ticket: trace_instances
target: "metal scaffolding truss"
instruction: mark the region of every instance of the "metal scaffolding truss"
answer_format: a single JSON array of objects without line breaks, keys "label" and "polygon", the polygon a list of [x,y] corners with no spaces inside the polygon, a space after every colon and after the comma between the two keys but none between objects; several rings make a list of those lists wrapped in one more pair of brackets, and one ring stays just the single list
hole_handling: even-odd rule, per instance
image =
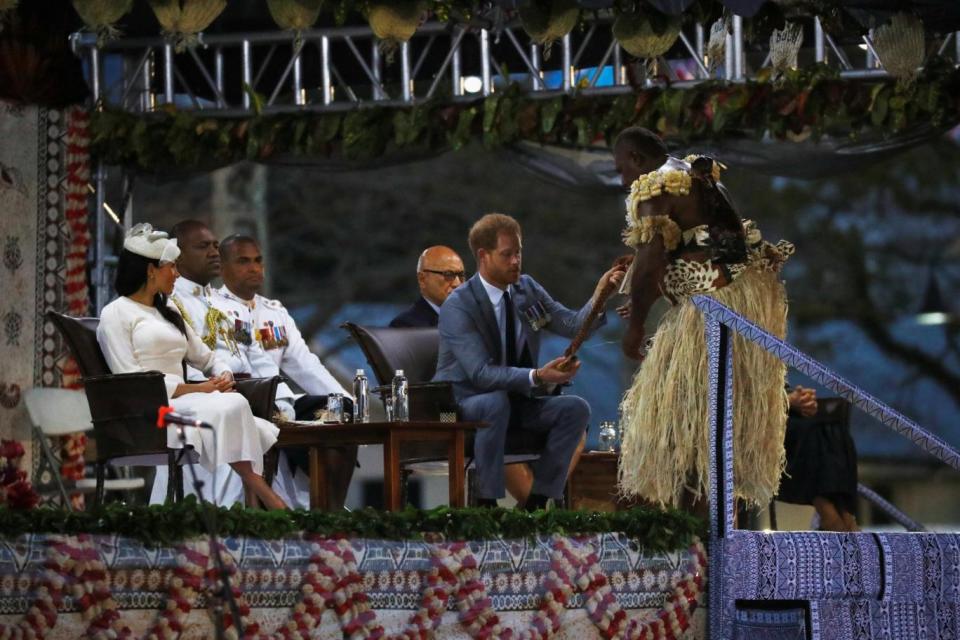
[{"label": "metal scaffolding truss", "polygon": [[[286,31],[200,35],[198,46],[180,53],[162,38],[123,38],[98,48],[94,34],[79,32],[72,37],[73,49],[84,62],[96,104],[133,112],[150,112],[173,104],[181,111],[201,111],[212,116],[244,116],[256,113],[317,112],[384,106],[408,106],[432,100],[455,102],[488,96],[515,82],[533,96],[582,95],[629,92],[669,82],[673,86],[691,86],[707,80],[724,79],[739,82],[755,77],[772,59],[769,49],[746,45],[742,20],[734,16],[724,37],[723,60],[708,60],[704,24],[685,29],[667,55],[655,61],[638,61],[625,52],[612,35],[612,19],[599,19],[548,47],[535,44],[516,22],[498,28],[429,22],[420,27],[413,38],[387,54],[368,27],[360,26],[308,30],[297,41]],[[886,75],[869,36],[855,42],[836,39],[824,31],[816,18],[803,25],[806,47],[800,51],[799,66],[820,62],[834,63],[845,77],[882,77]],[[109,301],[111,270],[116,258],[109,255],[106,233],[108,223],[105,193],[107,168],[101,165],[96,170],[95,246],[92,255],[96,311]],[[960,33],[950,33],[935,44],[938,52],[960,61]],[[128,209],[123,223],[131,223]]]},{"label": "metal scaffolding truss", "polygon": [[[200,110],[224,116],[258,113],[343,110],[361,107],[411,105],[434,99],[457,101],[486,96],[513,82],[522,85],[531,95],[548,97],[561,94],[624,93],[663,82],[684,86],[710,79],[747,80],[771,63],[770,49],[745,46],[742,19],[733,17],[726,35],[722,62],[707,60],[704,25],[684,29],[668,55],[646,65],[634,59],[613,39],[611,19],[599,19],[548,47],[534,44],[517,22],[495,29],[429,22],[420,27],[413,38],[388,55],[366,25],[309,30],[296,43],[288,31],[202,35],[198,47],[179,53],[160,37],[118,39],[99,49],[92,33],[74,34],[74,51],[86,62],[93,94],[103,105],[142,113],[172,103],[182,110]],[[869,77],[886,75],[869,35],[856,42],[835,40],[815,18],[804,25],[805,47],[800,53],[800,66],[820,61],[835,64],[846,77]],[[951,32],[935,44],[940,54],[960,60],[960,36]]]}]

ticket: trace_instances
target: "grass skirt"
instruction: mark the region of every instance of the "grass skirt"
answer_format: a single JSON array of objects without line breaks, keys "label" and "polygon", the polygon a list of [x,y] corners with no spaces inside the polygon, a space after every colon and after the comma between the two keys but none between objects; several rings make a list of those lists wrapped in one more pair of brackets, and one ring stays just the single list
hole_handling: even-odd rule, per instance
[{"label": "grass skirt", "polygon": [[[703,496],[709,484],[709,410],[706,342],[703,315],[687,298],[665,313],[648,352],[621,404],[622,453],[619,470],[619,490],[626,497],[638,496],[661,505],[679,506],[684,487],[696,496]],[[784,386],[786,367],[777,358],[734,332],[734,480],[736,495],[756,505],[766,505],[776,492],[785,462],[784,437],[787,414],[787,399]],[[787,308],[785,290],[777,272],[752,266],[729,285],[707,294],[778,337],[785,337]]]}]

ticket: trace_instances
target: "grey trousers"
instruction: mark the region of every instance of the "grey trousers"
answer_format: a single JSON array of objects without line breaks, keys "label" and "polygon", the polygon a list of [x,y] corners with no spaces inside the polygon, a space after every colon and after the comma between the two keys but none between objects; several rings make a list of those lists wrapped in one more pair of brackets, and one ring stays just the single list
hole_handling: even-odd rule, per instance
[{"label": "grey trousers", "polygon": [[[514,411],[519,413],[519,421],[523,429],[548,432],[547,443],[539,458],[531,464],[534,476],[532,492],[552,498],[562,497],[570,461],[589,422],[590,408],[586,401],[576,396],[553,396],[549,397],[515,399]],[[506,391],[494,391],[469,397],[460,401],[461,416],[465,421],[485,421],[489,426],[477,431],[474,448],[479,498],[496,499],[505,496],[504,475],[504,448],[506,434],[510,424],[511,401]]]}]

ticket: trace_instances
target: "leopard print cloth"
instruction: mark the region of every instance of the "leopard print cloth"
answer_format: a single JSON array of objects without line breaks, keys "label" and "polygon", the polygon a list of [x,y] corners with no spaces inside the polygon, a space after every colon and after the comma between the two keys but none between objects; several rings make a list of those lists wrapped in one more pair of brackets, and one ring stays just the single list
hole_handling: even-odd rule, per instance
[{"label": "leopard print cloth", "polygon": [[776,273],[794,252],[792,243],[782,240],[775,245],[763,240],[753,221],[745,220],[743,224],[747,245],[746,261],[730,263],[714,259],[700,260],[683,258],[693,252],[711,254],[713,247],[707,224],[682,231],[683,245],[671,254],[671,264],[667,267],[662,286],[663,293],[675,303],[689,296],[715,291],[733,282],[749,268],[755,268]]}]

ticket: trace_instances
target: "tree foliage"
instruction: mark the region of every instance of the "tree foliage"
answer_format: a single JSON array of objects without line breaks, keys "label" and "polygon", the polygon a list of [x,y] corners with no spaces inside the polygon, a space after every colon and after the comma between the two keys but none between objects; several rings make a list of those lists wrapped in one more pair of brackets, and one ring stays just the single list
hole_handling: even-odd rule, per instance
[{"label": "tree foliage", "polygon": [[797,253],[786,270],[792,324],[801,331],[834,321],[849,321],[911,376],[931,379],[960,406],[960,373],[954,364],[960,356],[956,322],[944,326],[945,339],[939,352],[924,351],[892,326],[918,313],[931,270],[935,273],[948,305],[960,285],[960,211],[957,204],[957,186],[960,182],[960,148],[945,138],[856,172],[810,182],[765,177],[732,171],[726,181],[740,200],[745,216],[760,220],[769,234],[777,232],[797,244]]}]

